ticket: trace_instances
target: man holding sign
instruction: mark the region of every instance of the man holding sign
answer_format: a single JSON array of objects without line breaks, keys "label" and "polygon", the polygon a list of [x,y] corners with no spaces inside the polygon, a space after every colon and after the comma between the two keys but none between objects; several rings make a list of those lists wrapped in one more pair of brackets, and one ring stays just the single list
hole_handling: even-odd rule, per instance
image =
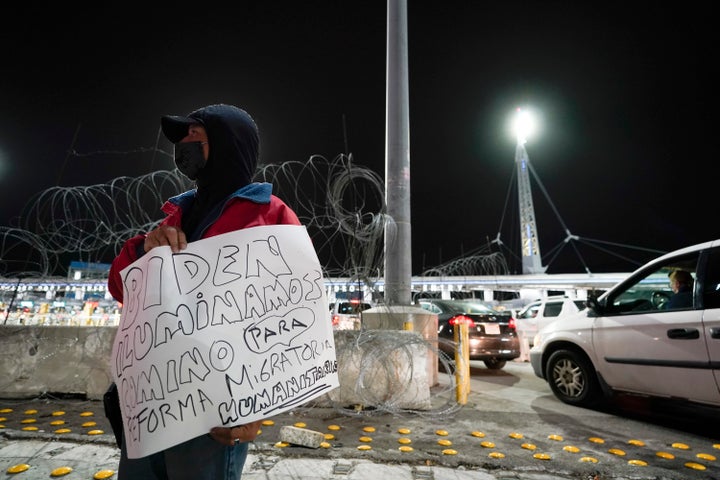
[{"label": "man holding sign", "polygon": [[[175,146],[175,163],[180,172],[196,182],[196,188],[168,200],[162,208],[167,215],[156,229],[129,239],[113,262],[108,282],[110,294],[123,304],[123,313],[113,349],[112,370],[118,387],[124,427],[118,480],[240,479],[249,444],[258,434],[262,415],[287,409],[301,398],[306,400],[338,385],[332,337],[324,337],[324,319],[315,314],[327,310],[317,258],[308,238],[297,241],[300,222],[293,210],[272,193],[272,184],[252,182],[259,155],[259,130],[250,115],[238,107],[221,104],[203,107],[186,116],[162,116],[162,132]],[[300,341],[312,331],[320,331],[320,338]],[[310,262],[297,265],[296,257]],[[271,376],[278,382],[266,387]]]}]

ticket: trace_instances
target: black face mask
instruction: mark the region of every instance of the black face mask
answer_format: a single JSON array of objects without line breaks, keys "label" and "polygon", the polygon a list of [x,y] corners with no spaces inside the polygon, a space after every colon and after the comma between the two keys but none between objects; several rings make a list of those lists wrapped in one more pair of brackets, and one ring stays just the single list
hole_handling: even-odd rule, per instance
[{"label": "black face mask", "polygon": [[203,145],[207,142],[187,142],[175,144],[174,157],[175,164],[180,172],[192,180],[196,180],[200,171],[204,167],[206,162],[203,151]]}]

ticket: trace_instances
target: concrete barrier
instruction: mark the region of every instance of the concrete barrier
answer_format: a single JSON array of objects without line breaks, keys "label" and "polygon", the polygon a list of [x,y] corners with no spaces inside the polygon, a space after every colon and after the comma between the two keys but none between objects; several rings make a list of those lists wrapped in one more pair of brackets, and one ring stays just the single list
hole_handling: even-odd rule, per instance
[{"label": "concrete barrier", "polygon": [[[375,329],[402,330],[420,333],[427,343],[426,355],[426,369],[427,381],[430,387],[437,385],[438,381],[438,316],[416,306],[392,306],[381,305],[361,312],[362,329],[369,331]],[[419,362],[414,364],[418,366]]]},{"label": "concrete barrier", "polygon": [[0,326],[0,396],[7,398],[28,398],[46,394],[73,394],[95,400],[101,399],[103,394],[111,382],[111,373],[109,361],[117,327],[43,326]]},{"label": "concrete barrier", "polygon": [[410,331],[396,330],[338,330],[334,334],[340,387],[318,398],[316,402],[317,406],[331,406],[345,408],[352,406],[370,407],[393,410],[402,409],[427,410],[431,408],[430,387],[426,368],[428,352],[427,344],[419,333]]},{"label": "concrete barrier", "polygon": [[[112,380],[110,362],[112,347],[117,327],[67,326],[0,326],[0,398],[32,398],[46,394],[55,395],[68,394],[99,401]],[[426,409],[430,407],[429,388],[436,370],[436,362],[432,362],[434,372],[428,375],[428,349],[422,336],[419,332],[377,330],[361,331],[334,331],[340,387],[319,401],[328,405],[342,405],[359,404],[371,406],[388,403],[397,408]]]}]

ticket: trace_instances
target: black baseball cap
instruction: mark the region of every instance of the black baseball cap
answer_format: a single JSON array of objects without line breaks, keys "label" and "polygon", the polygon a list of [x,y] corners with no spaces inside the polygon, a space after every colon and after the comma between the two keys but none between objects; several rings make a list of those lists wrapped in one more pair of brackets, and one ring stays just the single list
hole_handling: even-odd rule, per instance
[{"label": "black baseball cap", "polygon": [[161,129],[166,138],[173,143],[177,143],[188,135],[188,130],[190,125],[203,123],[199,120],[190,116],[179,116],[165,115],[161,117]]}]

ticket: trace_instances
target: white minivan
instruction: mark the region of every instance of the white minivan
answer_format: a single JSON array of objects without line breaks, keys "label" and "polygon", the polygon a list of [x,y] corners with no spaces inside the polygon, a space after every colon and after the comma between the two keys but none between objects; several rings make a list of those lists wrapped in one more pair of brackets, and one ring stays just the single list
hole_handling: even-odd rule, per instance
[{"label": "white minivan", "polygon": [[[535,374],[547,381],[554,394],[565,403],[578,406],[593,406],[615,392],[667,398],[720,407],[720,239],[688,247],[666,254],[646,264],[596,299],[588,299],[586,310],[562,317],[541,329],[534,339],[535,346],[530,350],[530,361]],[[678,271],[690,279],[686,292],[677,292],[676,276]],[[684,299],[687,303],[676,304],[678,298]]]}]

